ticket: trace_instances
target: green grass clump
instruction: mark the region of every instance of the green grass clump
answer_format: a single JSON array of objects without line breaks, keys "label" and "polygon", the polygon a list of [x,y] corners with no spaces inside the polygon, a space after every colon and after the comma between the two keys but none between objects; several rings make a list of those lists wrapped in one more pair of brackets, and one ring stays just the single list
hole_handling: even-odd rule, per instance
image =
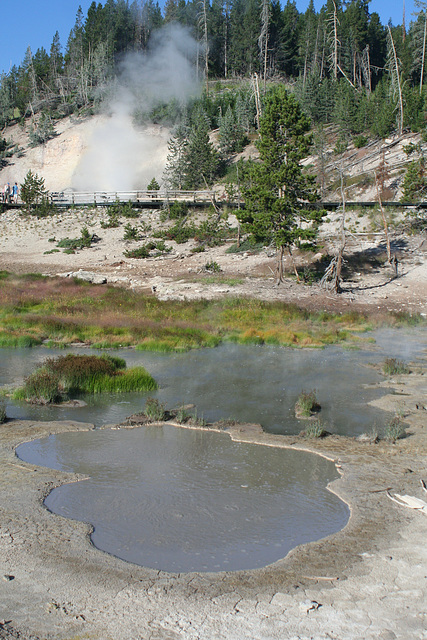
[{"label": "green grass clump", "polygon": [[315,390],[309,391],[305,391],[303,390],[300,394],[295,405],[295,411],[297,416],[306,417],[310,417],[312,414],[320,409],[320,407],[317,401],[316,394]]},{"label": "green grass clump", "polygon": [[309,423],[306,428],[301,435],[308,438],[322,438],[327,436],[328,432],[323,424],[320,420],[316,420]]},{"label": "green grass clump", "polygon": [[25,380],[23,387],[15,391],[14,398],[27,401],[36,404],[47,404],[59,402],[71,395],[76,395],[82,393],[123,392],[152,390],[157,388],[156,382],[143,367],[136,367],[126,370],[126,364],[124,360],[109,355],[101,356],[66,354],[55,359],[49,358]]},{"label": "green grass clump", "polygon": [[398,440],[404,438],[406,434],[405,426],[400,416],[396,415],[386,424],[384,432],[384,439],[388,442],[394,444]]},{"label": "green grass clump", "polygon": [[395,358],[388,358],[384,361],[382,369],[384,374],[388,376],[403,374],[409,374],[410,372],[408,368],[405,363]]},{"label": "green grass clump", "polygon": [[17,400],[25,400],[33,404],[38,404],[42,405],[56,403],[62,399],[63,395],[60,389],[60,382],[59,375],[49,370],[45,367],[41,367],[25,379],[24,386],[16,390],[12,397]]},{"label": "green grass clump", "polygon": [[37,346],[43,342],[41,340],[31,336],[25,335],[7,335],[0,335],[0,348],[27,348]]},{"label": "green grass clump", "polygon": [[164,420],[166,413],[164,405],[160,403],[158,399],[151,397],[147,398],[144,413],[148,419],[154,422],[160,422]]}]

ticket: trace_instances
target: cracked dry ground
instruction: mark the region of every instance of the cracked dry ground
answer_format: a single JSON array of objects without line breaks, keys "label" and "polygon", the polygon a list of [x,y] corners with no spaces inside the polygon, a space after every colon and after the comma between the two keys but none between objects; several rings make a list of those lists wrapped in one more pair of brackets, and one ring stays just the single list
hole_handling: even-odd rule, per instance
[{"label": "cracked dry ground", "polygon": [[[342,640],[383,639],[422,640],[425,636],[425,608],[427,551],[425,547],[427,520],[426,515],[402,507],[390,501],[384,491],[389,488],[401,494],[417,495],[420,490],[419,479],[426,475],[425,447],[426,439],[424,410],[418,409],[420,394],[425,392],[424,375],[417,374],[404,383],[410,436],[394,445],[383,443],[372,445],[336,435],[311,445],[297,436],[278,436],[239,426],[230,433],[233,439],[314,450],[335,460],[343,475],[330,487],[352,506],[351,519],[344,530],[327,538],[295,549],[283,560],[261,570],[198,574],[167,574],[126,563],[99,551],[89,543],[89,526],[50,514],[42,505],[42,500],[53,486],[79,478],[21,462],[14,456],[14,447],[21,441],[55,432],[92,428],[80,423],[41,423],[12,421],[3,426],[0,433],[2,476],[0,483],[1,572],[13,580],[0,580],[0,628],[3,636],[28,640],[86,638],[105,640],[171,640],[222,639],[226,640],[337,638]],[[386,401],[393,402],[393,393]]]}]

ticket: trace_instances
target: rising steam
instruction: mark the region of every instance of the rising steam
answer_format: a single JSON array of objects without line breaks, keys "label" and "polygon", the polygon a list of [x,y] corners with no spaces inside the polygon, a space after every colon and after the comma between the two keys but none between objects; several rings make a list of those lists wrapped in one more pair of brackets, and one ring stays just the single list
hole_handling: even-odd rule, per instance
[{"label": "rising steam", "polygon": [[143,127],[136,127],[133,118],[135,112],[146,112],[159,104],[175,99],[183,105],[191,97],[199,94],[200,88],[196,75],[197,44],[186,29],[180,25],[173,24],[165,27],[152,35],[147,53],[133,53],[126,55],[119,67],[119,75],[110,91],[111,96],[106,105],[105,116],[92,133],[86,152],[73,175],[72,187],[80,191],[120,191],[144,189],[154,176],[160,181],[166,163],[167,143],[170,134],[168,130],[148,123]]}]

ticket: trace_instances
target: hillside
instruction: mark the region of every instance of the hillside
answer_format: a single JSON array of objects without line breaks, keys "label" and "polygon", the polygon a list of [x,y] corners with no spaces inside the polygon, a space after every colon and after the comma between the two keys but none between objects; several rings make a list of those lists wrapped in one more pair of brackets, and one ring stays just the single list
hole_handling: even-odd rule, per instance
[{"label": "hillside", "polygon": [[[138,244],[124,240],[125,219],[117,228],[104,228],[108,217],[106,210],[100,208],[84,211],[67,210],[47,219],[29,218],[14,210],[1,214],[1,245],[0,268],[20,272],[36,271],[51,275],[77,274],[92,281],[102,281],[152,292],[163,298],[215,297],[225,295],[247,295],[269,300],[288,300],[312,307],[329,308],[361,308],[426,312],[427,287],[426,246],[423,235],[408,235],[408,223],[403,210],[398,208],[388,212],[393,249],[398,255],[401,277],[394,281],[392,269],[386,265],[384,235],[379,212],[374,210],[348,210],[346,219],[347,239],[345,258],[344,291],[340,297],[313,284],[328,265],[328,257],[337,252],[340,214],[330,211],[321,228],[319,250],[316,255],[296,252],[295,258],[303,283],[296,283],[288,257],[285,266],[290,276],[282,286],[275,286],[276,253],[272,250],[226,253],[232,242],[197,253],[192,252],[196,244],[192,239],[184,244],[169,241],[170,253],[145,259],[125,258],[124,252]],[[29,169],[43,177],[50,192],[73,187],[86,158],[90,158],[92,137],[109,129],[105,118],[97,116],[81,120],[66,118],[57,125],[58,135],[43,146],[30,148],[24,131],[17,125],[8,129],[6,135],[23,150],[0,173],[0,183],[22,181]],[[344,172],[347,176],[346,200],[371,201],[376,199],[373,175],[384,154],[390,172],[384,189],[392,201],[400,199],[404,165],[408,160],[402,148],[406,145],[419,143],[419,136],[407,134],[399,138],[386,140],[381,150],[377,142],[360,149],[349,148],[343,159]],[[151,177],[161,175],[167,151],[167,130],[154,126],[142,133],[145,145],[133,165],[142,176],[146,170],[144,188]],[[55,249],[54,241],[78,236],[84,226],[100,239],[90,248],[68,253]],[[332,151],[335,138],[331,135],[325,165],[328,188],[324,194],[324,201],[339,201],[340,195],[336,170],[337,160]],[[137,222],[141,229],[145,227],[144,242],[152,239],[155,230],[163,225],[160,212],[142,211]],[[120,154],[112,158],[111,175],[118,179],[122,172]],[[313,168],[319,164],[314,155],[305,162]],[[205,268],[210,264],[216,264],[220,270],[214,273]],[[228,221],[231,228],[237,225],[235,217],[231,214]],[[247,156],[252,152],[249,146],[242,155]]]}]

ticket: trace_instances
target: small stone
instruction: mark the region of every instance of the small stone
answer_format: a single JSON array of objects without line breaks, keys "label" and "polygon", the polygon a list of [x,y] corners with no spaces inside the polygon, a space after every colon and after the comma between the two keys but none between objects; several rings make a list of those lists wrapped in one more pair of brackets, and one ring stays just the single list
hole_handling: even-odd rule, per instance
[{"label": "small stone", "polygon": [[309,600],[305,600],[307,601],[302,602],[299,607],[302,612],[308,613],[315,610],[319,609],[322,605],[316,601]]}]

